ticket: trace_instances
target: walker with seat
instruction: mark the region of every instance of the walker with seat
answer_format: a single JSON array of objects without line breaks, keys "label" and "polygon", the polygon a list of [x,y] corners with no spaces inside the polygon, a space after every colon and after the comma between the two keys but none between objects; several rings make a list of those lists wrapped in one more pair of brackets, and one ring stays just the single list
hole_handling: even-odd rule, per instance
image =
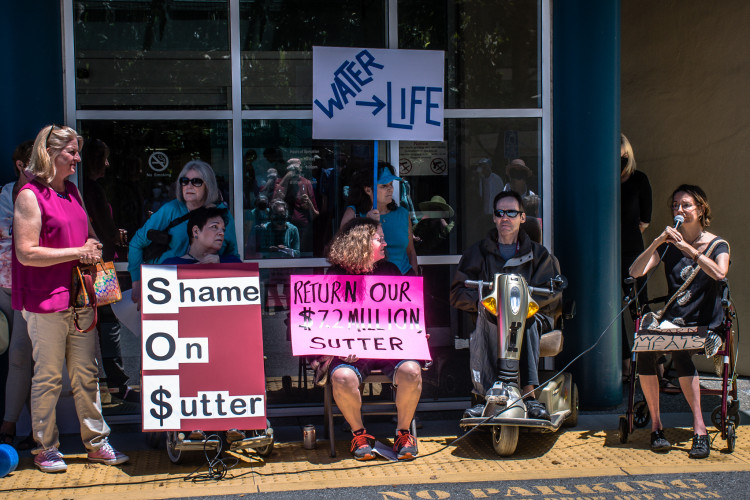
[{"label": "walker with seat", "polygon": [[[738,347],[737,333],[733,326],[733,321],[736,316],[735,308],[731,299],[728,281],[721,279],[722,297],[721,302],[724,313],[723,326],[725,338],[714,358],[720,357],[722,363],[716,366],[722,388],[714,389],[701,386],[700,395],[721,395],[721,404],[713,409],[711,416],[712,423],[720,432],[722,437],[727,443],[727,451],[734,452],[736,440],[736,428],[740,422],[740,404],[737,394],[737,379],[736,366]],[[637,352],[631,352],[630,372],[628,376],[628,394],[626,414],[619,417],[619,441],[624,444],[635,427],[644,427],[650,422],[650,414],[645,400],[635,401],[637,364]],[[629,277],[624,280],[629,290],[624,300],[628,302],[633,299],[636,313],[634,341],[641,330],[641,324],[645,311],[646,304],[665,302],[666,296],[650,300],[645,304],[639,304],[635,278]],[[659,391],[673,394],[681,391],[661,387]]]}]

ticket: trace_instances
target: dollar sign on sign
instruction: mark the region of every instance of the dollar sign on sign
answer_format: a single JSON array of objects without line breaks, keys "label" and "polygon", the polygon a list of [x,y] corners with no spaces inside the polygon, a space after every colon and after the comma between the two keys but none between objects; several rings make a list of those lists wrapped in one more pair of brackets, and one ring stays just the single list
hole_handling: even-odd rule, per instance
[{"label": "dollar sign on sign", "polygon": [[151,400],[154,405],[159,406],[159,411],[158,414],[155,408],[150,409],[150,414],[156,419],[160,420],[160,427],[163,427],[163,423],[172,413],[172,407],[168,402],[164,401],[165,397],[170,399],[171,393],[160,385],[158,390],[153,391],[151,395]]}]

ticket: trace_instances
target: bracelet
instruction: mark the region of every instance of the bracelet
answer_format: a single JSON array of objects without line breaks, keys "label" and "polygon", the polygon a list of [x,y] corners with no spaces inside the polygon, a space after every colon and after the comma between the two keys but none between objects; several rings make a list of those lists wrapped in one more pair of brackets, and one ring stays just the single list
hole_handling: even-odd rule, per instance
[{"label": "bracelet", "polygon": [[693,261],[697,264],[700,257],[703,254],[700,252],[696,252],[696,253],[693,258]]}]

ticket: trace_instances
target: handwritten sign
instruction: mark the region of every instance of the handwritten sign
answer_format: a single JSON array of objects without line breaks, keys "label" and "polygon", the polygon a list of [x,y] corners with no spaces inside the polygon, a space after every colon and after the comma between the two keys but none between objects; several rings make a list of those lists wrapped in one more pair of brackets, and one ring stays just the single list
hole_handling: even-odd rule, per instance
[{"label": "handwritten sign", "polygon": [[690,350],[703,349],[707,333],[706,327],[683,327],[685,328],[661,329],[650,330],[646,329],[640,330],[634,341],[633,352]]},{"label": "handwritten sign", "polygon": [[290,315],[293,354],[297,356],[312,355],[327,355],[346,356],[352,354],[364,359],[408,359],[431,360],[426,338],[423,299],[423,282],[422,277],[306,275],[291,276],[291,300]]},{"label": "handwritten sign", "polygon": [[343,47],[313,47],[313,139],[394,140],[443,141],[444,94],[444,57],[444,51],[375,49]]},{"label": "handwritten sign", "polygon": [[174,266],[142,266],[142,426],[144,431],[191,430],[221,431],[233,428],[248,429],[264,429],[266,425],[266,404],[258,269],[257,264],[175,265]]}]

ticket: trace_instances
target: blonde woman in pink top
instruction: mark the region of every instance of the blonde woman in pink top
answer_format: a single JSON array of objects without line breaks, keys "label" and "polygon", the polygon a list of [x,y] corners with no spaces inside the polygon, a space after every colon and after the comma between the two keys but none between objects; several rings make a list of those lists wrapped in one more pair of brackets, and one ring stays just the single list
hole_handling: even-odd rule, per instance
[{"label": "blonde woman in pink top", "polygon": [[127,461],[128,457],[112,448],[108,441],[110,430],[102,417],[97,378],[98,370],[95,359],[95,344],[98,340],[96,330],[81,334],[74,326],[74,313],[78,312],[79,324],[88,325],[93,319],[92,308],[75,309],[71,305],[71,273],[76,264],[93,264],[100,260],[102,247],[90,225],[77,187],[66,178],[76,173],[82,139],[72,128],[52,125],[43,128],[36,137],[28,170],[35,178],[20,189],[14,208],[12,280],[12,300],[14,309],[23,311],[33,349],[34,369],[31,392],[32,430],[37,446],[32,452],[35,456],[34,462],[43,472],[61,472],[68,469],[59,450],[59,439],[55,410],[62,386],[62,362],[67,362],[82,439],[90,461],[113,465]]}]

